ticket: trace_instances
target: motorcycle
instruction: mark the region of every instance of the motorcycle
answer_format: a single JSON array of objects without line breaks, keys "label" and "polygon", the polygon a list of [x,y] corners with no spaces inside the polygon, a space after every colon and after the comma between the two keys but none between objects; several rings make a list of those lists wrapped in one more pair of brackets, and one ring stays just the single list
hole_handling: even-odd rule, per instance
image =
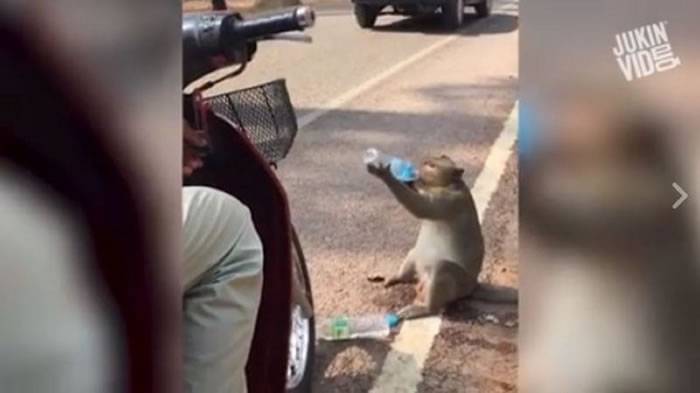
[{"label": "motorcycle", "polygon": [[[184,15],[182,24],[183,38],[183,92],[184,116],[191,125],[208,133],[209,142],[206,151],[201,151],[204,165],[184,181],[184,185],[197,185],[213,187],[233,195],[250,209],[254,224],[263,244],[264,262],[263,270],[264,280],[256,327],[246,370],[249,393],[286,391],[297,393],[310,392],[314,358],[315,331],[312,293],[305,258],[299,238],[291,222],[288,201],[285,191],[274,171],[278,162],[286,156],[294,141],[298,127],[295,114],[283,79],[244,89],[206,97],[205,91],[222,81],[239,75],[253,58],[259,41],[277,38],[281,33],[304,30],[314,24],[314,12],[307,5],[246,18],[237,13],[224,10]],[[238,65],[235,70],[218,79],[200,84],[192,92],[184,93],[186,87],[217,68],[221,63]],[[222,3],[214,1],[215,9]]]}]

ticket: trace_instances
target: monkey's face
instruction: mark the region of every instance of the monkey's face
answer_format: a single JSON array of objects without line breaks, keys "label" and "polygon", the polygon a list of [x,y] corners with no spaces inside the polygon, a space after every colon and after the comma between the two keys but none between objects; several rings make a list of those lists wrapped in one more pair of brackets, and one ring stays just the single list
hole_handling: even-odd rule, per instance
[{"label": "monkey's face", "polygon": [[461,178],[464,170],[456,166],[455,162],[445,155],[431,157],[424,160],[419,170],[419,178],[426,185],[438,187],[445,187],[450,185]]}]

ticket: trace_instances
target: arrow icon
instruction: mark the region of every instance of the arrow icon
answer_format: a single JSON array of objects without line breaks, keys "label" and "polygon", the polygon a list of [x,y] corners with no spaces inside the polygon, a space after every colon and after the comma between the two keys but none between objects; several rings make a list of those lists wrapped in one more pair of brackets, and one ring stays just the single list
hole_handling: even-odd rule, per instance
[{"label": "arrow icon", "polygon": [[687,199],[688,195],[678,184],[674,182],[672,185],[680,195],[680,197],[676,200],[672,206],[674,210],[676,209]]}]

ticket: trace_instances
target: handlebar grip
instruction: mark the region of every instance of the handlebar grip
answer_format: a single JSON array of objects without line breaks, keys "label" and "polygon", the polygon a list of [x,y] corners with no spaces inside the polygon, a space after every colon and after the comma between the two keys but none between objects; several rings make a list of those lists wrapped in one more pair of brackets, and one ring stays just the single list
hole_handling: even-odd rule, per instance
[{"label": "handlebar grip", "polygon": [[289,31],[303,30],[314,25],[315,15],[311,7],[301,6],[286,10],[253,16],[248,19],[243,19],[240,14],[229,12],[208,12],[183,15],[182,27],[183,41],[183,82],[185,86],[213,70],[213,66],[210,60],[217,56],[225,56],[227,60],[236,63],[244,62],[254,53],[256,40],[272,35]]},{"label": "handlebar grip", "polygon": [[311,7],[305,6],[301,6],[284,11],[277,11],[272,13],[257,15],[244,20],[234,20],[227,26],[229,34],[225,34],[225,36],[235,40],[253,40],[280,33],[291,31],[303,30],[312,26],[315,22],[315,14]]}]

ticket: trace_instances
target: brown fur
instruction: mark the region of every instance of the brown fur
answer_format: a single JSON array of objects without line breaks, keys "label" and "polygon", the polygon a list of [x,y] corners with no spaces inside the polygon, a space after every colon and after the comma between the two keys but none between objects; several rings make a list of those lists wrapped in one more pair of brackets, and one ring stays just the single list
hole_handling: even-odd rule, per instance
[{"label": "brown fur", "polygon": [[[413,282],[418,281],[416,302],[399,311],[400,318],[416,318],[441,312],[447,304],[473,294],[478,287],[477,278],[481,270],[484,253],[484,243],[476,208],[469,189],[462,179],[463,169],[458,167],[455,162],[445,155],[425,159],[419,170],[419,179],[410,187],[394,178],[386,167],[368,167],[369,172],[382,179],[397,199],[408,211],[421,220],[421,230],[415,246],[410,251],[402,264],[398,273],[387,280],[385,286],[389,287],[398,283]],[[443,244],[445,249],[435,250],[434,244]]]}]

